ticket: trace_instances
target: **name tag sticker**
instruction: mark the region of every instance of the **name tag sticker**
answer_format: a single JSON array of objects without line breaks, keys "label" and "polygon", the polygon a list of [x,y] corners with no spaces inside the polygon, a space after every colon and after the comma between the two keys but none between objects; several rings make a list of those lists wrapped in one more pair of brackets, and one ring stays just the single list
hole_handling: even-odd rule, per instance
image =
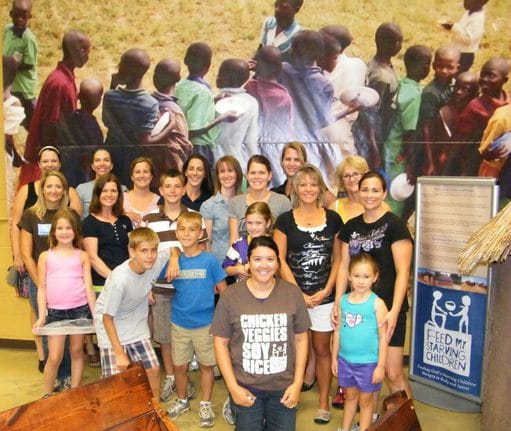
[{"label": "name tag sticker", "polygon": [[52,224],[46,223],[47,224],[39,223],[38,226],[38,236],[49,236],[51,225]]}]

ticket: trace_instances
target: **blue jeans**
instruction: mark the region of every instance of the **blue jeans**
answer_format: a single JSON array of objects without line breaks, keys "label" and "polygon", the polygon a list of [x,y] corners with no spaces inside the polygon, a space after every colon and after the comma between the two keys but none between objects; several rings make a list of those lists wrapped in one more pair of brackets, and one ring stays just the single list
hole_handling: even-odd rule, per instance
[{"label": "blue jeans", "polygon": [[245,407],[232,403],[236,416],[236,424],[235,431],[294,431],[296,424],[296,416],[297,408],[286,408],[280,401],[285,391],[281,390],[279,391],[252,391],[256,397],[256,399],[252,407]]},{"label": "blue jeans", "polygon": [[[71,376],[71,360],[69,350],[69,337],[66,337],[66,339],[63,358],[59,367],[57,377],[58,380],[62,380],[66,378]],[[37,289],[38,290],[34,282],[29,278],[29,301],[35,314],[36,318],[38,318]],[[42,336],[44,354],[46,359],[48,356],[48,349],[47,336]]]}]

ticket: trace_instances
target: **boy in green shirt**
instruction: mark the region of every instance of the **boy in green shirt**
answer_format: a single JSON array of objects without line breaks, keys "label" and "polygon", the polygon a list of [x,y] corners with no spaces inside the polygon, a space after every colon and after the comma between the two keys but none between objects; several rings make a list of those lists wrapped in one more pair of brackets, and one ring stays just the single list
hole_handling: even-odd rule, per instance
[{"label": "boy in green shirt", "polygon": [[36,68],[38,48],[36,37],[28,27],[28,24],[31,17],[32,4],[32,0],[14,0],[10,12],[10,16],[13,22],[4,27],[3,41],[3,55],[9,56],[14,58],[17,64],[17,72],[13,83],[11,93],[21,101],[25,111],[26,117],[22,124],[28,131],[33,111],[35,106],[36,80]]}]

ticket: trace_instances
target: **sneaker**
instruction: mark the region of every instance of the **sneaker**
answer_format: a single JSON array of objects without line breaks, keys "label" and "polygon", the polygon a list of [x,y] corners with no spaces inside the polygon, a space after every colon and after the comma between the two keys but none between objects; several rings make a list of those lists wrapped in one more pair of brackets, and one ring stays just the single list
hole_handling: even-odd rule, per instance
[{"label": "sneaker", "polygon": [[[351,430],[352,431],[359,431],[360,429],[360,423],[358,422],[356,423],[355,423]],[[374,413],[372,419],[372,421],[373,423],[377,421],[380,416],[378,413]]]},{"label": "sneaker", "polygon": [[71,387],[71,377],[66,377],[62,382],[61,390],[69,390]]},{"label": "sneaker", "polygon": [[61,392],[65,390],[69,390],[71,387],[71,377],[67,377],[63,379],[56,379],[54,384],[53,391],[55,393]]},{"label": "sneaker", "polygon": [[177,418],[180,415],[189,411],[190,409],[190,404],[188,401],[184,402],[178,399],[176,399],[170,406],[168,410],[167,411],[168,416],[173,420]]},{"label": "sneaker", "polygon": [[211,403],[205,404],[201,403],[199,407],[199,417],[200,421],[199,426],[202,428],[206,428],[213,427],[215,423],[215,415],[212,409]]},{"label": "sneaker", "polygon": [[186,395],[188,401],[191,400],[195,399],[197,395],[197,392],[195,387],[193,383],[190,379],[188,379]]},{"label": "sneaker", "polygon": [[195,371],[199,369],[199,365],[195,354],[194,353],[192,360],[189,365],[189,370],[191,371]]},{"label": "sneaker", "polygon": [[335,408],[342,409],[344,406],[344,392],[343,394],[342,388],[339,387],[337,392],[332,401],[332,406]]},{"label": "sneaker", "polygon": [[230,397],[227,397],[224,403],[223,402],[222,413],[225,422],[230,425],[234,425],[235,423],[235,413],[232,407],[233,407],[231,403]]},{"label": "sneaker", "polygon": [[163,382],[160,393],[160,401],[165,402],[169,401],[171,397],[176,391],[175,382],[175,378],[172,376],[166,376]]},{"label": "sneaker", "polygon": [[314,422],[318,424],[328,424],[330,421],[331,417],[331,413],[328,411],[322,409],[318,409],[315,417],[314,418]]},{"label": "sneaker", "polygon": [[53,393],[56,393],[61,392],[62,388],[62,383],[60,379],[56,379],[54,383],[53,389]]}]

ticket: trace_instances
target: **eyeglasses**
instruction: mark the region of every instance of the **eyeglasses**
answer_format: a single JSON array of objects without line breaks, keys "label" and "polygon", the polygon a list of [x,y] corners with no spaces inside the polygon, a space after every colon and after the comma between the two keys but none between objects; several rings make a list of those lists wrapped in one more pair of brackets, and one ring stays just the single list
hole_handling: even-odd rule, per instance
[{"label": "eyeglasses", "polygon": [[358,172],[354,172],[356,173],[348,174],[343,174],[342,177],[343,180],[357,179],[361,178],[363,174]]}]

